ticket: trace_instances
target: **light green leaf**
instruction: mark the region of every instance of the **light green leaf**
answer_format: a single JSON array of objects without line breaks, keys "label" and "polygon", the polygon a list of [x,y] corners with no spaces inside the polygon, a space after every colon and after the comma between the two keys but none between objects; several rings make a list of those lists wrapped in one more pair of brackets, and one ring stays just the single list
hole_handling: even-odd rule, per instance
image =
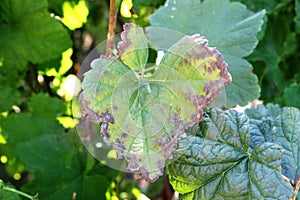
[{"label": "light green leaf", "polygon": [[119,43],[120,57],[102,57],[91,62],[92,70],[86,73],[82,84],[83,90],[81,97],[85,113],[93,122],[102,122],[102,135],[107,142],[111,144],[117,152],[119,157],[123,157],[129,162],[128,169],[132,171],[142,173],[149,181],[154,181],[161,175],[166,159],[171,158],[173,149],[177,147],[177,142],[184,134],[184,129],[193,125],[201,119],[201,110],[217,97],[222,87],[232,81],[227,69],[227,65],[222,59],[222,55],[214,48],[210,48],[206,39],[197,35],[183,37],[167,51],[159,66],[144,67],[147,60],[148,50],[146,37],[139,27],[132,25],[125,25],[125,29],[122,35],[123,42]]},{"label": "light green leaf", "polygon": [[78,152],[76,138],[69,134],[51,135],[44,135],[21,144],[17,147],[17,151],[20,157],[25,164],[27,169],[33,173],[35,177],[35,179],[24,187],[22,188],[26,191],[35,192],[39,193],[39,198],[48,200],[71,199],[76,195],[76,200],[90,200],[105,199],[105,192],[110,183],[110,174],[115,173],[112,169],[96,164],[90,169],[87,164],[87,159],[94,159],[92,158],[88,158],[87,152]]},{"label": "light green leaf", "polygon": [[133,24],[125,24],[124,26],[124,30],[121,34],[122,42],[121,41],[118,45],[119,53],[120,58],[124,64],[128,66],[130,69],[139,71],[140,72],[144,73],[145,66],[147,62],[148,56],[148,48],[147,39],[141,27],[137,27],[137,25]]},{"label": "light green leaf", "polygon": [[[260,89],[257,83],[257,78],[251,71],[251,66],[243,57],[248,56],[255,47],[258,42],[256,36],[262,24],[265,11],[254,13],[247,10],[244,5],[237,3],[230,3],[229,0],[207,0],[202,3],[198,0],[182,1],[168,0],[163,8],[162,6],[157,12],[150,16],[150,22],[153,27],[163,27],[178,31],[185,34],[192,34],[199,33],[207,38],[212,46],[215,46],[222,54],[225,60],[229,65],[229,70],[232,75],[233,82],[225,88],[226,98],[226,107],[230,107],[238,104],[243,105],[259,96]],[[169,40],[169,35],[165,35],[166,40]]]},{"label": "light green leaf", "polygon": [[206,114],[203,121],[200,124],[200,128],[196,136],[187,138],[180,141],[177,152],[182,155],[179,159],[168,166],[169,178],[173,187],[182,194],[180,199],[265,199],[287,199],[293,195],[293,189],[289,183],[285,181],[280,172],[281,167],[280,165],[283,153],[279,145],[271,143],[265,143],[258,145],[253,149],[249,148],[251,127],[248,117],[244,114],[233,111],[223,111],[219,109],[213,109]]}]

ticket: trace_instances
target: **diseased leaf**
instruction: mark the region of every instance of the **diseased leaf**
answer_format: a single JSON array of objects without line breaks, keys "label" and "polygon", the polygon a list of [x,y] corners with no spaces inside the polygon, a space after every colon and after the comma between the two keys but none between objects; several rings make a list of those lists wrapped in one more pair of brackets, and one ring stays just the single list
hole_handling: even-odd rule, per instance
[{"label": "diseased leaf", "polygon": [[17,151],[21,159],[25,164],[27,169],[33,173],[35,177],[34,180],[22,188],[26,191],[35,192],[39,193],[39,198],[48,200],[71,199],[76,195],[76,200],[90,200],[105,199],[105,193],[106,189],[110,184],[110,174],[115,173],[113,170],[98,164],[93,164],[91,168],[88,168],[87,159],[94,159],[90,157],[89,158],[86,152],[78,152],[76,139],[71,134],[48,135],[44,135],[21,144],[17,147]]},{"label": "diseased leaf", "polygon": [[184,129],[193,125],[201,119],[201,110],[214,100],[220,92],[222,87],[231,81],[231,77],[227,70],[227,64],[223,61],[222,56],[215,48],[210,48],[206,39],[197,35],[183,37],[166,52],[159,66],[152,66],[145,68],[148,53],[147,40],[140,43],[147,38],[137,25],[127,24],[122,35],[123,40],[118,45],[120,58],[114,57],[102,57],[91,62],[92,70],[86,73],[82,85],[83,89],[82,98],[84,112],[93,122],[102,122],[101,133],[107,143],[111,144],[117,152],[119,157],[125,158],[128,162],[128,171],[142,173],[149,181],[154,181],[161,175],[166,159],[172,158],[172,150],[176,148],[178,140],[185,136]]},{"label": "diseased leaf", "polygon": [[137,25],[133,24],[125,24],[124,26],[124,30],[121,34],[122,41],[118,44],[119,54],[119,56],[123,63],[127,66],[133,70],[136,70],[140,72],[144,73],[145,66],[147,62],[148,56],[148,48],[147,39],[141,27],[137,27]]},{"label": "diseased leaf", "polygon": [[[260,89],[257,83],[257,77],[251,71],[251,66],[243,57],[248,56],[253,50],[258,42],[256,36],[262,24],[265,11],[254,13],[247,10],[244,5],[237,3],[230,3],[229,0],[207,0],[202,3],[198,0],[182,1],[168,0],[165,4],[165,6],[160,8],[157,12],[149,17],[152,27],[162,27],[178,31],[184,34],[192,34],[199,33],[204,36],[209,40],[210,45],[215,46],[222,54],[225,60],[229,65],[229,71],[232,76],[233,82],[225,88],[226,97],[225,104],[226,107],[231,107],[238,104],[243,105],[252,100],[256,99],[259,95]],[[166,42],[172,39],[168,34],[164,34]],[[156,32],[162,37],[161,32]],[[187,15],[186,11],[190,12]]]},{"label": "diseased leaf", "polygon": [[168,166],[169,178],[173,187],[182,194],[180,199],[280,199],[287,199],[293,195],[293,189],[289,183],[285,181],[280,172],[281,168],[280,164],[283,156],[283,150],[276,144],[267,142],[256,146],[253,149],[249,148],[251,127],[250,122],[247,116],[241,113],[234,111],[223,111],[219,109],[214,109],[205,114],[198,130],[197,136],[185,138],[179,142],[179,147],[177,151],[181,156],[180,158]]}]

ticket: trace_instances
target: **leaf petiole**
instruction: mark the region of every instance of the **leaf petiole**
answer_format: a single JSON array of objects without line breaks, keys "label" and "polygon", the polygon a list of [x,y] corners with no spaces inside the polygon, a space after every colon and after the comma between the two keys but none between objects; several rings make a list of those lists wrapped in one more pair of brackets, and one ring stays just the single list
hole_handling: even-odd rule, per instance
[{"label": "leaf petiole", "polygon": [[23,192],[10,187],[5,186],[5,185],[1,179],[0,182],[0,190],[4,190],[15,193],[19,195],[27,198],[31,200],[38,200],[38,194],[37,194],[33,196],[30,195]]}]

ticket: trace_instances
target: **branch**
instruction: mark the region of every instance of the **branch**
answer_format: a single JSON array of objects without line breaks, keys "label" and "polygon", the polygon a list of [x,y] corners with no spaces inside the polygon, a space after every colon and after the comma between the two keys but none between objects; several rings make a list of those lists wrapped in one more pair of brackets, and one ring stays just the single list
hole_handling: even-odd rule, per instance
[{"label": "branch", "polygon": [[110,56],[112,55],[112,51],[110,51],[114,48],[114,44],[113,37],[115,35],[116,25],[117,14],[116,9],[116,0],[110,0],[110,6],[109,19],[109,23],[107,39],[106,50],[106,56]]},{"label": "branch", "polygon": [[294,196],[289,200],[296,200],[298,192],[300,188],[300,175],[299,175],[297,180],[294,186]]}]

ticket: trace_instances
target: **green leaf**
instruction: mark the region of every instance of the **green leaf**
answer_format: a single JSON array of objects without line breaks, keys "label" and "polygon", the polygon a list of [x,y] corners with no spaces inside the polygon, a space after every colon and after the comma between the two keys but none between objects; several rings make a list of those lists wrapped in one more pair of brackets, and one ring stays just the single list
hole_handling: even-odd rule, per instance
[{"label": "green leaf", "polygon": [[300,112],[298,109],[289,107],[285,109],[282,115],[278,116],[274,123],[274,129],[273,127],[274,134],[272,134],[272,139],[276,143],[282,146],[285,151],[285,154],[282,165],[282,173],[290,179],[296,181],[300,173],[300,160],[299,162],[300,154],[300,132],[299,128],[300,124]]},{"label": "green leaf", "polygon": [[148,47],[146,35],[143,33],[143,29],[134,24],[125,24],[124,26],[124,30],[121,34],[122,41],[118,45],[120,59],[121,59],[123,63],[133,70],[135,70],[144,73],[145,66],[147,62],[148,58]]},{"label": "green leaf", "polygon": [[[150,22],[153,27],[162,27],[178,31],[185,34],[192,34],[199,33],[207,38],[212,46],[215,46],[222,54],[225,60],[229,65],[229,71],[232,75],[233,83],[225,87],[226,99],[225,107],[231,107],[238,104],[243,105],[252,100],[256,99],[259,95],[260,90],[257,82],[257,78],[252,72],[251,66],[243,57],[248,56],[255,47],[258,42],[256,36],[262,25],[264,15],[264,11],[256,13],[250,12],[241,3],[231,3],[227,0],[220,1],[218,0],[207,0],[202,3],[198,0],[186,1],[182,1],[168,0],[163,8],[162,6],[157,12],[150,16]],[[165,35],[165,40],[169,40],[169,35]],[[187,16],[187,11],[189,12]]]},{"label": "green leaf", "polygon": [[20,72],[26,71],[26,65],[28,61],[35,64],[44,62],[59,57],[64,50],[71,46],[71,42],[67,33],[63,26],[47,12],[47,4],[46,0],[37,1],[33,0],[26,0],[22,1],[14,0],[4,0],[0,2],[0,11],[1,15],[0,30],[1,28],[0,43],[1,48],[0,55],[0,59],[3,60],[3,66],[6,70],[4,72],[4,76],[10,76],[11,71]]},{"label": "green leaf", "polygon": [[33,138],[38,137],[44,134],[57,134],[63,132],[63,126],[59,124],[59,122],[55,120],[38,116],[29,116],[23,113],[14,113],[5,118],[0,122],[2,130],[2,133],[6,139],[10,147],[13,148],[18,144],[29,140]]},{"label": "green leaf", "polygon": [[35,94],[29,99],[28,104],[28,111],[34,116],[38,116],[41,118],[48,118],[53,120],[54,119],[60,115],[65,113],[66,107],[63,101],[57,98],[51,97],[50,98],[48,94],[38,93],[40,94]]},{"label": "green leaf", "polygon": [[260,120],[264,118],[273,120],[282,113],[283,110],[279,105],[275,104],[277,105],[272,104],[268,104],[265,106],[262,104],[252,107],[245,110],[245,114],[251,119],[255,119]]},{"label": "green leaf", "polygon": [[293,83],[284,89],[283,98],[284,104],[287,106],[293,106],[299,108],[300,108],[300,97],[299,99],[300,93],[300,85],[297,83]]},{"label": "green leaf", "polygon": [[[251,140],[253,143],[251,146],[259,145],[265,142],[272,142],[278,144],[283,148],[284,152],[284,156],[282,162],[282,173],[291,180],[295,182],[300,174],[300,165],[299,156],[300,149],[299,145],[300,141],[300,132],[298,128],[300,124],[300,111],[296,108],[288,107],[284,107],[280,115],[273,115],[272,117],[266,118],[264,116],[260,119],[251,120],[253,125],[253,128],[251,132]],[[265,108],[269,113],[273,111],[268,109],[273,108],[269,106]],[[252,108],[253,112],[256,109]]]},{"label": "green leaf", "polygon": [[253,11],[259,11],[265,9],[269,15],[270,14],[274,12],[274,11],[278,11],[282,8],[284,7],[288,4],[292,2],[292,0],[271,0],[273,1],[267,0],[250,0],[252,1],[246,0],[231,0],[233,1],[240,2],[246,5],[248,8],[249,9]]},{"label": "green leaf", "polygon": [[223,111],[219,109],[213,109],[206,114],[202,122],[200,122],[200,133],[198,130],[197,136],[187,138],[180,141],[177,152],[182,155],[179,159],[168,166],[168,169],[170,181],[175,190],[180,191],[182,199],[282,199],[287,199],[293,195],[293,189],[289,183],[285,181],[280,172],[281,167],[280,165],[283,153],[279,145],[271,143],[265,143],[258,145],[253,149],[249,148],[251,125],[247,116],[241,113],[234,111]]},{"label": "green leaf", "polygon": [[13,105],[18,105],[19,101],[20,93],[16,90],[10,87],[6,86],[4,86],[0,85],[0,92],[1,96],[0,103],[0,113],[2,112],[11,110]]},{"label": "green leaf", "polygon": [[184,129],[197,123],[201,118],[202,109],[217,97],[222,87],[230,82],[231,78],[227,70],[227,65],[222,59],[222,55],[214,48],[210,48],[206,39],[197,35],[185,36],[167,51],[159,66],[151,66],[145,67],[148,53],[147,40],[143,41],[146,37],[140,27],[128,23],[122,35],[123,40],[118,44],[120,58],[114,57],[107,58],[103,56],[99,59],[94,60],[91,65],[93,70],[86,72],[82,85],[83,91],[81,96],[85,113],[93,122],[102,122],[102,129],[101,133],[105,141],[111,144],[117,152],[119,157],[123,157],[129,162],[128,169],[142,174],[150,181],[154,181],[161,175],[165,160],[172,157],[172,150],[177,147],[177,142],[184,134]]},{"label": "green leaf", "polygon": [[0,199],[7,200],[21,200],[21,198],[19,197],[20,196],[12,192],[3,190],[0,189]]},{"label": "green leaf", "polygon": [[71,134],[61,134],[59,135],[44,135],[21,144],[17,147],[17,151],[20,157],[25,164],[28,170],[34,173],[35,179],[23,188],[26,191],[35,192],[39,193],[39,198],[42,199],[52,200],[63,199],[73,199],[75,194],[77,200],[90,200],[105,199],[105,193],[106,189],[110,184],[110,174],[115,172],[106,167],[95,164],[92,169],[86,168],[88,156],[86,152],[79,152],[76,139]]},{"label": "green leaf", "polygon": [[[273,17],[268,20],[267,28],[264,39],[261,41],[256,49],[248,58],[249,60],[254,61],[263,61],[266,69],[259,78],[263,80],[262,85],[262,94],[261,98],[269,101],[274,99],[274,97],[280,97],[285,86],[285,79],[284,74],[279,65],[284,62],[285,62],[288,56],[295,52],[297,45],[296,34],[289,29],[293,20],[291,16],[282,14],[278,16]],[[279,32],[275,30],[279,28],[283,30]]]},{"label": "green leaf", "polygon": [[295,7],[296,17],[294,19],[296,27],[296,32],[299,33],[300,33],[300,0],[295,0]]}]

